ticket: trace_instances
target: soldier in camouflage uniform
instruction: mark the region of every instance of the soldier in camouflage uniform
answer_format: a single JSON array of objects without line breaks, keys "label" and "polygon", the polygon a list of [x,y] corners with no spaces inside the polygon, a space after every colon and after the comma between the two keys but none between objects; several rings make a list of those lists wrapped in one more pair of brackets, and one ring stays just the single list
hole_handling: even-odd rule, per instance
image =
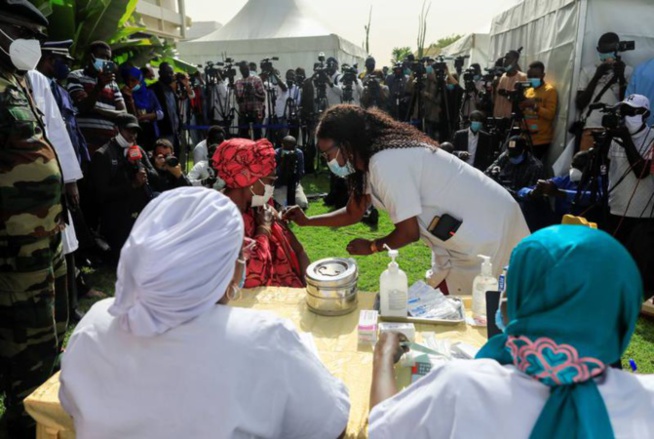
[{"label": "soldier in camouflage uniform", "polygon": [[45,137],[42,122],[28,91],[22,69],[28,69],[33,60],[16,47],[41,35],[48,23],[41,13],[26,0],[0,0],[0,373],[1,379],[0,391],[5,393],[7,433],[10,438],[34,437],[34,424],[24,411],[22,400],[49,377],[58,354],[58,337],[55,319],[55,291],[66,286],[66,266],[62,251],[61,231],[65,227],[62,200],[63,181],[57,157],[53,148]]}]

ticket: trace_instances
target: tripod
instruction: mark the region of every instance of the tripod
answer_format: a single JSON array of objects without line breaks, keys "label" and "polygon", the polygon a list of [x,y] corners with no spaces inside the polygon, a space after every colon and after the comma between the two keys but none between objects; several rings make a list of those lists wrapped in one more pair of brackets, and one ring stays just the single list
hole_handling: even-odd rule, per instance
[{"label": "tripod", "polygon": [[267,106],[268,118],[267,120],[268,126],[266,130],[266,137],[270,142],[277,146],[277,139],[275,139],[277,132],[277,128],[272,128],[272,126],[278,124],[278,119],[276,114],[277,86],[274,76],[272,76],[272,80],[267,83],[269,86],[265,88],[267,96]]},{"label": "tripod", "polygon": [[[589,151],[589,160],[585,167],[572,204],[574,213],[578,213],[584,215],[595,208],[599,207],[600,211],[600,217],[603,224],[608,224],[609,213],[608,196],[608,151],[613,139],[613,136],[604,131],[592,132],[594,146]],[[580,208],[582,196],[586,190],[590,191],[590,204],[582,213]]]},{"label": "tripod", "polygon": [[419,73],[416,77],[416,83],[412,95],[406,117],[406,121],[411,121],[415,109],[417,108],[417,119],[419,124],[418,129],[424,132],[425,128],[424,124],[424,120],[422,96],[422,92],[424,88],[424,73]]}]

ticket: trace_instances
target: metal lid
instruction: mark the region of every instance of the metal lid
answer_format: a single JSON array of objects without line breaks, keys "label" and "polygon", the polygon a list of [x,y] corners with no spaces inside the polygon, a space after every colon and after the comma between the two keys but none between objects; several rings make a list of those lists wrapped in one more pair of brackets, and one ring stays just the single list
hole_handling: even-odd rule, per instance
[{"label": "metal lid", "polygon": [[358,275],[358,271],[356,263],[353,259],[337,258],[330,258],[321,260],[315,262],[308,267],[306,273],[307,283],[315,285],[319,287],[339,287],[347,284],[351,282],[356,282]]}]

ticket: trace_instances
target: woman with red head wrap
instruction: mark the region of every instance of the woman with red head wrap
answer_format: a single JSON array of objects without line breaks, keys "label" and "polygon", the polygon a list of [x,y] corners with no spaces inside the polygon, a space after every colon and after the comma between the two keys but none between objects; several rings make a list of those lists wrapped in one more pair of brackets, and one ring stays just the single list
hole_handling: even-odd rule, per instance
[{"label": "woman with red head wrap", "polygon": [[252,288],[264,286],[278,286],[300,288],[305,286],[304,276],[309,260],[302,246],[287,226],[277,220],[269,203],[274,190],[276,162],[273,146],[268,140],[264,139],[255,142],[248,139],[236,138],[222,143],[217,149],[212,160],[219,177],[225,182],[226,187],[224,192],[239,208],[243,216],[246,237],[253,239],[256,243],[248,261],[245,288]]}]

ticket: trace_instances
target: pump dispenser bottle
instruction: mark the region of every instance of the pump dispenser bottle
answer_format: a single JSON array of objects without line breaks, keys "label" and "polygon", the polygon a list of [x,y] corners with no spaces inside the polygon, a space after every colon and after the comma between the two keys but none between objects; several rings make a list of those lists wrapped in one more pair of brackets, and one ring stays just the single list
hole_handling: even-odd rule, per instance
[{"label": "pump dispenser bottle", "polygon": [[408,280],[405,272],[400,269],[398,264],[395,259],[399,256],[399,251],[390,249],[387,245],[383,245],[388,251],[388,255],[391,259],[387,269],[380,275],[380,308],[382,316],[399,317],[407,317],[408,286]]}]

